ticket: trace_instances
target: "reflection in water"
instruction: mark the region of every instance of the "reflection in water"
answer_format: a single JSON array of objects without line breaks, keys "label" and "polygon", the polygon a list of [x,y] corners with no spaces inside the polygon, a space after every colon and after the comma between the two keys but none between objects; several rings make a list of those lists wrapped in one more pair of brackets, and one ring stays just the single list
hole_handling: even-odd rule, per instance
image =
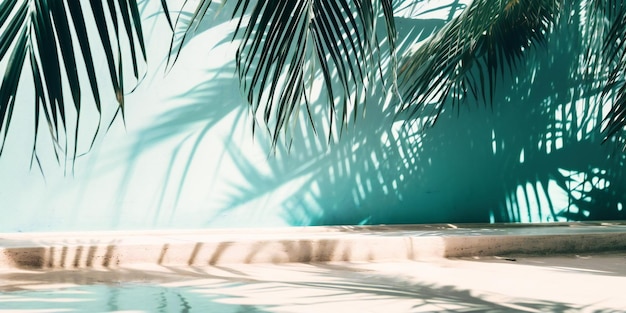
[{"label": "reflection in water", "polygon": [[130,312],[222,312],[226,313],[265,312],[257,306],[224,303],[218,300],[225,297],[211,294],[206,292],[200,293],[189,287],[170,287],[151,285],[122,283],[117,285],[86,285],[67,288],[26,291],[19,291],[0,293],[0,312]]},{"label": "reflection in water", "polygon": [[[624,285],[623,253],[603,258],[599,256],[548,258],[518,258],[516,262],[494,259],[483,261],[478,259],[466,260],[441,259],[434,262],[296,263],[288,264],[243,264],[208,267],[140,267],[101,272],[95,271],[60,271],[56,273],[32,271],[0,276],[0,290],[15,290],[0,294],[0,312],[200,312],[240,313],[249,312],[336,312],[348,313],[379,312],[487,312],[495,313],[530,312],[614,312],[616,308],[625,308],[626,304],[619,288],[608,289],[603,287]],[[67,282],[71,276],[92,277],[100,283],[91,285],[75,285]]]}]

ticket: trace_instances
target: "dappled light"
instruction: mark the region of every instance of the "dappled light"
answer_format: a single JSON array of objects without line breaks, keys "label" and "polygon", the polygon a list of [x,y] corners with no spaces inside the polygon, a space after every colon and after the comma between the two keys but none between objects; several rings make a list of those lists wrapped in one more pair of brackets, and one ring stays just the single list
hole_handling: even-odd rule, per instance
[{"label": "dappled light", "polygon": [[[9,231],[180,228],[486,222],[546,222],[624,219],[624,153],[619,99],[623,85],[621,41],[608,42],[619,37],[624,9],[617,5],[598,6],[589,1],[529,1],[527,7],[515,1],[499,1],[492,7],[485,1],[390,1],[363,1],[375,6],[354,8],[353,4],[337,5],[318,1],[281,3],[298,10],[298,15],[272,15],[272,7],[262,4],[257,13],[287,24],[247,27],[249,10],[236,1],[208,5],[209,1],[148,5],[147,0],[136,3],[150,27],[143,27],[145,42],[134,42],[138,60],[143,60],[143,43],[150,61],[120,71],[138,77],[110,87],[117,92],[125,89],[124,126],[112,125],[105,134],[80,138],[93,140],[88,153],[73,159],[62,155],[64,144],[52,146],[50,158],[41,158],[44,171],[55,159],[75,166],[70,178],[64,170],[41,177],[23,173],[30,163],[30,145],[24,154],[4,156],[0,167],[3,177],[18,177],[4,187],[0,207],[14,209],[15,218],[0,220],[0,227]],[[80,117],[95,123],[80,124],[87,133],[116,112],[119,104],[115,98],[112,106]],[[302,46],[295,36],[277,36],[289,25],[291,33],[305,29],[305,38],[318,40],[319,46]],[[139,36],[134,16],[120,17],[127,35]],[[502,28],[483,29],[480,18],[510,30],[515,36],[500,36]],[[8,135],[7,144],[18,149],[28,142]],[[112,65],[118,66],[118,57],[102,65],[108,77]],[[68,121],[67,132],[59,128],[59,136],[71,135],[75,125]],[[19,10],[6,10],[7,18],[24,14]],[[508,22],[531,20],[527,28]],[[34,133],[26,122],[13,126]],[[15,114],[32,114],[22,104]],[[43,95],[43,89],[19,89]],[[322,18],[323,12],[332,12],[333,18]],[[460,39],[458,47],[446,35]],[[55,61],[72,60],[60,54]],[[137,80],[144,82],[128,93]],[[38,140],[39,149],[50,143]],[[125,45],[122,54],[133,53]],[[395,16],[390,24],[390,8]]]},{"label": "dappled light", "polygon": [[0,0],[0,178],[0,313],[111,312],[594,312],[626,311],[623,289],[626,276],[626,86],[626,6],[621,0],[265,0],[58,1],[44,0]]},{"label": "dappled light", "polygon": [[[436,104],[423,106],[419,115],[397,114],[395,93],[388,93],[390,86],[378,85],[369,90],[363,112],[342,126],[331,121],[323,97],[310,100],[310,112],[302,112],[274,147],[264,129],[255,130],[255,147],[251,150],[241,146],[241,140],[215,138],[216,129],[225,129],[230,138],[240,138],[240,124],[252,123],[242,98],[237,95],[235,83],[230,74],[236,70],[233,62],[207,72],[204,81],[172,101],[182,104],[166,111],[152,125],[140,132],[131,152],[124,180],[117,194],[121,203],[137,178],[135,171],[151,149],[170,146],[160,172],[160,186],[153,187],[156,209],[150,213],[154,226],[166,224],[198,204],[186,201],[192,189],[207,199],[203,223],[209,225],[225,216],[243,216],[243,211],[256,209],[246,217],[260,217],[265,212],[279,212],[287,225],[352,225],[392,223],[465,222],[542,222],[576,220],[613,219],[621,216],[623,177],[617,170],[624,154],[602,143],[601,124],[606,112],[593,89],[581,88],[579,54],[583,53],[578,30],[582,24],[562,19],[546,41],[550,54],[532,48],[526,52],[526,60],[516,65],[518,71],[503,76],[492,93],[492,105],[468,97],[462,105],[450,99],[440,112]],[[424,40],[465,8],[465,4],[456,2],[433,7],[419,2],[409,8],[397,3],[398,53],[413,49],[413,45]],[[200,32],[209,30],[207,18],[197,25]],[[214,180],[227,171],[228,176],[219,187]],[[203,176],[202,190],[189,184]],[[382,51],[383,65],[390,66],[390,55]],[[218,40],[216,48],[229,45]],[[230,90],[230,97],[222,96],[225,90]],[[235,124],[228,129],[224,121]],[[579,176],[590,182],[576,181]],[[224,147],[215,150],[216,142]]]},{"label": "dappled light", "polygon": [[[275,265],[268,264],[201,267],[144,266],[140,269],[133,267],[104,270],[50,272],[33,270],[23,270],[12,273],[0,273],[1,277],[10,277],[12,282],[4,281],[1,285],[0,310],[27,310],[34,312],[48,310],[73,312],[94,310],[146,312],[163,311],[191,312],[204,310],[226,312],[279,312],[339,310],[346,312],[380,311],[409,312],[447,312],[451,310],[469,312],[556,312],[586,310],[592,312],[618,308],[619,303],[616,292],[607,293],[602,301],[586,296],[581,284],[593,289],[608,280],[618,283],[622,277],[603,277],[615,271],[622,272],[622,268],[610,265],[615,259],[598,257],[598,262],[608,265],[600,270],[585,269],[590,257],[553,259],[548,258],[518,259],[519,264],[499,259],[469,260],[447,260],[440,264],[416,262],[394,263],[369,263],[297,264]],[[505,273],[508,278],[507,284],[495,283],[494,277]],[[530,284],[528,280],[529,275],[543,282]],[[493,274],[477,278],[486,271]],[[525,277],[514,273],[524,273]]]}]

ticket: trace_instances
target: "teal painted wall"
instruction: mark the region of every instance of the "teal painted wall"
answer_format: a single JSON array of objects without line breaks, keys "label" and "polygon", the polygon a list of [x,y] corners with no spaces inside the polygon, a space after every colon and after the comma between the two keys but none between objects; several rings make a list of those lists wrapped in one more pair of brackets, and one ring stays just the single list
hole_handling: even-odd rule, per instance
[{"label": "teal painted wall", "polygon": [[[148,78],[128,97],[125,126],[118,121],[108,132],[98,137],[92,150],[77,159],[74,166],[55,163],[51,148],[49,155],[41,154],[45,176],[30,166],[32,139],[32,114],[26,105],[18,111],[0,165],[0,213],[0,232],[291,226],[302,225],[491,222],[541,222],[624,218],[624,154],[610,142],[603,145],[598,126],[603,109],[580,91],[581,81],[575,71],[580,40],[568,26],[558,26],[548,45],[550,53],[531,51],[528,63],[520,65],[520,76],[500,80],[493,106],[469,101],[459,108],[449,105],[437,124],[423,129],[394,115],[393,100],[380,86],[369,95],[366,112],[328,144],[326,137],[328,129],[323,105],[316,106],[313,115],[319,127],[316,135],[303,122],[291,131],[293,145],[280,144],[274,152],[262,130],[251,134],[251,119],[234,75],[234,52],[237,46],[225,40],[235,27],[221,16],[204,24],[196,37],[188,43],[175,67],[165,75],[162,63],[170,40],[165,23],[153,21],[149,7],[145,13],[150,35]],[[399,38],[407,38],[400,49],[407,49],[410,43],[421,40],[446,22],[451,6],[443,6],[427,15],[418,15],[430,7],[419,6],[398,13]],[[32,91],[22,87],[18,100],[26,103],[32,100]],[[80,137],[83,153],[88,149],[90,135]],[[46,143],[42,140],[40,151],[45,151]]]}]

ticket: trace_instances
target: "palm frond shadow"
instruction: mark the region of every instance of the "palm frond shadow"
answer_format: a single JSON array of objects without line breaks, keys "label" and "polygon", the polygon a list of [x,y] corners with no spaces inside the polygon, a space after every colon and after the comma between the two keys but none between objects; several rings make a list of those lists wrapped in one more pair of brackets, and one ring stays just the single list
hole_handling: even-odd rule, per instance
[{"label": "palm frond shadow", "polygon": [[[164,180],[160,191],[156,193],[156,211],[153,215],[155,223],[161,216],[165,193],[176,195],[171,213],[174,212],[193,161],[195,148],[209,143],[203,141],[205,135],[214,125],[227,115],[235,111],[239,114],[236,122],[249,114],[238,93],[219,103],[211,100],[224,93],[225,86],[234,87],[237,81],[226,77],[236,72],[234,62],[229,65],[221,68],[219,73],[214,74],[215,79],[211,79],[191,89],[188,93],[181,95],[181,98],[191,99],[191,103],[183,105],[164,114],[148,129],[142,131],[129,156],[127,170],[117,193],[118,203],[123,203],[127,195],[127,189],[134,178],[134,169],[142,153],[166,140],[179,137],[189,131],[189,125],[200,125],[196,133],[188,133],[172,151],[168,168],[163,171]],[[265,177],[255,177],[254,172],[259,169],[257,165],[246,164],[245,153],[239,150],[235,145],[228,142],[223,143],[228,149],[228,157],[238,164],[241,172],[249,181],[253,182],[253,188],[266,187],[264,191],[252,191],[240,186],[234,188],[243,191],[238,195],[231,195],[225,207],[233,208],[242,203],[253,201],[258,196],[269,193],[295,174],[310,174],[310,168],[292,172],[293,166],[280,163],[289,159],[287,163],[292,164],[303,161],[303,157],[309,160],[317,153],[322,153],[328,146],[326,137],[328,130],[315,132],[306,130],[306,121],[301,121],[294,142],[302,142],[291,145],[294,151],[305,152],[306,156],[290,154],[288,158],[279,157],[278,154],[287,155],[287,144],[281,146],[281,152],[274,151],[268,146],[266,151],[272,167],[271,173],[275,173],[276,182],[269,183]],[[425,28],[430,32],[443,25],[444,22],[428,21]],[[256,133],[262,145],[271,141],[263,131]],[[208,21],[197,26],[199,31],[210,28],[216,22]],[[321,109],[316,111],[319,120],[324,120],[327,112]],[[174,163],[185,163],[183,170],[174,169]],[[184,145],[188,145],[191,141],[193,146],[190,151],[180,149]],[[428,35],[415,33],[415,37]],[[233,131],[238,126],[233,124]],[[314,149],[305,148],[313,145]],[[290,175],[283,174],[290,171]],[[219,97],[220,101],[225,97]]]},{"label": "palm frond shadow", "polygon": [[[167,167],[159,174],[163,175],[162,184],[159,191],[155,193],[157,199],[154,205],[156,211],[149,214],[156,225],[158,219],[162,218],[162,210],[166,196],[173,195],[173,203],[166,205],[171,208],[170,214],[174,214],[188,175],[192,167],[196,153],[201,146],[215,144],[206,141],[207,134],[226,117],[233,114],[237,116],[235,121],[246,116],[248,110],[242,102],[237,89],[233,82],[234,64],[232,62],[216,71],[208,71],[207,79],[172,100],[183,99],[184,104],[175,106],[161,115],[147,128],[140,132],[129,154],[126,162],[127,166],[122,183],[118,189],[118,203],[122,203],[127,194],[127,188],[138,177],[134,174],[134,170],[141,158],[146,156],[145,152],[158,147],[165,142],[172,141],[177,142],[169,153]],[[223,97],[230,89],[233,96],[229,97]],[[175,168],[175,164],[183,164],[182,167]],[[220,99],[212,102],[211,99]]]},{"label": "palm frond shadow", "polygon": [[[295,128],[290,128],[290,134],[281,139],[284,144],[278,144],[275,148],[265,147],[269,156],[267,160],[268,169],[259,168],[252,159],[248,159],[241,149],[234,145],[227,145],[229,154],[246,180],[245,184],[233,182],[222,210],[217,214],[224,214],[246,204],[274,194],[283,188],[291,188],[291,196],[280,198],[286,206],[285,214],[298,216],[286,216],[284,220],[293,225],[307,225],[313,222],[315,214],[303,213],[302,209],[306,207],[301,201],[307,202],[304,198],[311,197],[310,193],[319,190],[318,184],[324,184],[330,189],[325,191],[342,193],[343,188],[334,188],[327,184],[345,185],[340,179],[334,182],[333,177],[345,173],[349,178],[352,173],[350,168],[344,169],[343,165],[358,168],[357,160],[363,160],[362,166],[376,170],[376,166],[367,163],[372,161],[369,155],[375,153],[366,149],[378,146],[381,137],[391,136],[389,126],[393,124],[395,113],[394,106],[385,106],[387,94],[384,86],[378,84],[368,97],[365,106],[366,113],[358,116],[353,124],[342,131],[341,135],[328,144],[328,114],[324,105],[312,104],[311,118],[315,123],[326,127],[318,127],[316,132],[307,128],[308,117],[302,115]],[[422,40],[445,24],[445,20],[397,18],[397,24],[403,41],[398,43],[400,47],[408,46],[414,42]],[[319,194],[335,205],[338,211],[344,206],[344,215],[360,217],[352,211],[352,195],[343,198],[343,194]],[[393,190],[391,178],[383,182],[388,190]],[[382,59],[389,60],[389,54],[383,52]],[[330,224],[343,223],[338,218]],[[382,169],[380,175],[389,176]],[[349,224],[355,224],[362,221],[356,220]],[[363,172],[359,167],[355,172]],[[378,155],[379,160],[386,158]],[[330,181],[321,181],[325,177]]]},{"label": "palm frond shadow", "polygon": [[[558,312],[564,312],[569,310],[582,308],[565,303],[527,299],[516,299],[514,303],[498,303],[484,296],[476,295],[470,290],[451,285],[429,284],[403,281],[405,276],[390,277],[368,273],[368,281],[376,281],[376,284],[366,283],[357,275],[347,278],[340,282],[334,283],[304,283],[313,287],[332,288],[339,292],[356,293],[373,293],[373,296],[390,296],[400,298],[419,299],[419,303],[412,306],[412,310],[426,310],[436,312],[450,312],[448,305],[455,305],[453,311],[474,312],[524,312],[528,310],[534,310]],[[336,275],[335,272],[347,268],[341,265],[319,264],[320,276],[329,276]],[[397,290],[399,286],[403,290]]]},{"label": "palm frond shadow", "polygon": [[[306,127],[309,118],[301,115],[299,121],[290,126],[284,145],[264,147],[268,155],[265,169],[234,143],[225,142],[227,157],[234,162],[245,182],[223,181],[231,187],[217,216],[270,196],[279,195],[280,199],[265,206],[280,206],[284,211],[284,220],[292,225],[370,224],[445,222],[503,222],[614,219],[622,219],[626,180],[618,169],[623,166],[625,155],[608,144],[601,146],[603,140],[601,107],[596,98],[601,91],[587,77],[579,75],[579,54],[584,53],[579,36],[581,24],[574,18],[559,20],[552,35],[545,40],[549,53],[532,51],[517,65],[518,73],[503,76],[493,94],[492,107],[470,101],[462,105],[456,100],[448,100],[434,127],[424,128],[433,117],[426,115],[398,121],[393,105],[386,105],[384,86],[378,86],[368,95],[365,116],[357,116],[356,127],[346,127],[340,139],[328,144],[328,128],[320,127],[315,132]],[[207,131],[227,115],[239,108],[239,118],[247,114],[239,99],[215,104],[220,108],[206,110],[206,99],[223,91],[220,86],[227,83],[218,79],[192,89],[193,102],[168,113],[139,139],[131,158],[135,160],[141,151],[187,130],[187,125],[199,123],[201,130],[184,139],[192,142],[191,153],[174,148],[161,192],[171,187],[179,198],[196,149],[200,146]],[[399,52],[411,43],[420,40],[442,26],[445,21],[399,18],[398,29],[405,41],[399,44]],[[328,114],[323,105],[311,104],[312,119],[324,121]],[[183,159],[185,166],[180,176],[175,178],[172,164]],[[162,195],[156,206],[155,221],[161,215]],[[131,161],[125,184],[132,179],[132,168],[135,161]],[[118,194],[124,198],[124,184]],[[225,69],[235,72],[233,64]],[[260,142],[272,141],[263,137]]]},{"label": "palm frond shadow", "polygon": [[[321,303],[341,305],[347,300],[340,295],[358,295],[359,302],[370,301],[374,304],[381,300],[403,301],[411,309],[438,312],[448,312],[452,308],[466,312],[526,312],[530,310],[557,312],[585,309],[569,303],[535,299],[514,298],[505,303],[490,296],[498,296],[453,285],[436,284],[409,278],[405,275],[382,274],[371,270],[337,264],[314,263],[309,265],[270,265],[268,270],[282,274],[274,276],[258,274],[259,267],[227,266],[196,267],[164,266],[158,270],[126,268],[106,265],[103,269],[78,271],[74,269],[54,271],[33,269],[11,274],[11,278],[20,284],[4,284],[5,294],[13,296],[3,300],[3,305],[9,309],[33,309],[44,302],[48,307],[70,309],[73,302],[48,301],[50,295],[46,285],[57,287],[61,284],[75,285],[62,290],[64,299],[79,299],[87,303],[100,303],[105,297],[108,310],[147,308],[154,305],[164,308],[188,307],[197,309],[204,308],[208,305],[223,310],[239,306],[252,309],[256,312],[271,311],[287,306],[294,307]],[[121,294],[140,291],[143,296],[150,295],[159,300],[140,304],[121,300]],[[308,291],[301,293],[291,293],[287,290]],[[291,279],[293,274],[299,279]],[[170,297],[175,293],[179,297]],[[283,294],[278,297],[268,296]]]},{"label": "palm frond shadow", "polygon": [[[612,144],[602,145],[602,108],[596,98],[601,91],[591,87],[594,83],[579,75],[579,55],[585,52],[580,40],[580,24],[573,18],[559,20],[555,31],[547,40],[549,54],[539,51],[531,52],[518,67],[520,73],[503,77],[498,89],[493,91],[493,105],[489,108],[469,101],[462,106],[452,100],[439,115],[437,125],[428,129],[418,126],[420,121],[428,125],[429,116],[423,116],[414,123],[393,123],[391,111],[376,111],[377,105],[368,106],[367,116],[356,124],[369,126],[350,130],[351,141],[337,144],[331,149],[310,150],[315,144],[293,148],[297,161],[287,166],[284,162],[272,168],[273,177],[255,173],[252,166],[242,165],[250,184],[233,193],[232,205],[236,206],[247,195],[263,195],[298,177],[304,178],[294,196],[286,199],[284,205],[285,218],[291,225],[369,224],[447,222],[501,222],[623,219],[626,183],[620,169],[624,163],[625,154]],[[570,7],[575,17],[578,7]],[[298,154],[303,147],[306,152]]]},{"label": "palm frond shadow", "polygon": [[[548,41],[548,54],[529,60],[536,78],[526,86],[518,84],[515,93],[503,99],[515,104],[516,95],[525,103],[539,103],[535,108],[520,107],[515,115],[528,118],[525,122],[515,122],[517,127],[500,127],[500,132],[506,137],[518,136],[526,139],[517,145],[505,144],[511,151],[507,164],[519,164],[512,169],[511,176],[519,178],[509,184],[508,204],[501,203],[500,207],[508,207],[508,212],[500,211],[504,221],[565,220],[582,221],[586,220],[623,219],[625,215],[621,207],[626,199],[623,195],[626,188],[626,182],[620,170],[623,166],[626,155],[615,140],[603,144],[605,136],[602,124],[604,119],[602,102],[597,99],[602,92],[596,88],[598,82],[578,73],[586,70],[586,66],[580,64],[579,56],[585,53],[580,28],[584,26],[581,7],[573,3],[563,8],[570,11],[555,26],[555,33]],[[557,201],[554,190],[558,190],[562,198]],[[533,206],[536,212],[530,212]]]},{"label": "palm frond shadow", "polygon": [[[395,115],[393,106],[384,107],[384,91],[379,87],[366,105],[367,112],[354,124],[368,127],[352,127],[344,133],[342,138],[328,147],[325,143],[325,135],[307,132],[305,128],[297,128],[292,135],[294,139],[287,148],[280,146],[269,161],[270,171],[261,170],[235,146],[229,146],[230,153],[246,180],[246,185],[234,183],[221,214],[245,204],[263,198],[290,184],[294,196],[283,199],[285,220],[292,225],[353,224],[384,222],[389,219],[380,210],[398,208],[404,204],[406,181],[418,174],[414,164],[417,157],[416,140],[392,127]],[[429,20],[398,18],[399,37],[407,39],[400,45],[405,47],[424,38],[446,23],[442,20]],[[403,221],[406,223],[426,221],[421,217]],[[319,111],[315,119],[323,119],[325,112]]]}]

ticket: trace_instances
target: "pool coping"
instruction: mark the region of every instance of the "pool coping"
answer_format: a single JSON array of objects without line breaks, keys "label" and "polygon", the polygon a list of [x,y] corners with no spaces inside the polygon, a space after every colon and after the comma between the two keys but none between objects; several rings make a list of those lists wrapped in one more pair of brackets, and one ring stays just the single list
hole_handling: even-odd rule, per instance
[{"label": "pool coping", "polygon": [[590,253],[626,251],[626,221],[525,224],[453,224],[299,227],[267,228],[175,230],[66,232],[46,233],[0,233],[0,268],[70,269],[75,268],[116,267],[125,265],[149,263],[167,266],[182,265],[195,266],[243,263],[330,262],[338,261],[355,262],[375,262],[482,256],[539,255]]}]

